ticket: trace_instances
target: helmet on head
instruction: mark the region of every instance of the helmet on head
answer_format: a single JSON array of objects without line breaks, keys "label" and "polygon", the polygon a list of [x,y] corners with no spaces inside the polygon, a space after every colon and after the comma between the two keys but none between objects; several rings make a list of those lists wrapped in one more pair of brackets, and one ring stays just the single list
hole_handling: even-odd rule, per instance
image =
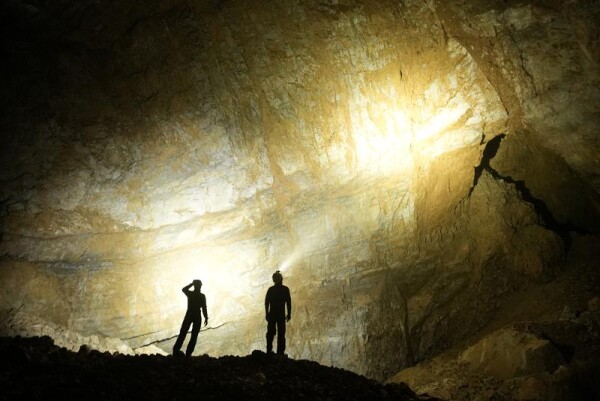
[{"label": "helmet on head", "polygon": [[199,287],[203,285],[202,284],[201,280],[197,279],[192,281],[194,282],[193,283],[194,285]]},{"label": "helmet on head", "polygon": [[278,269],[272,276],[272,280],[275,282],[281,282],[283,279],[283,277],[280,271]]}]

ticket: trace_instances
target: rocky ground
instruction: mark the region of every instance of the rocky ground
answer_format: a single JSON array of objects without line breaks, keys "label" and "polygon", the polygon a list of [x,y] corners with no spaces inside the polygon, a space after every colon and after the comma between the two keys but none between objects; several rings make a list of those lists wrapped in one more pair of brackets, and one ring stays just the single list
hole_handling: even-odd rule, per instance
[{"label": "rocky ground", "polygon": [[463,401],[472,400],[519,401],[549,401],[600,400],[600,308],[600,275],[597,265],[589,255],[582,258],[574,252],[565,271],[554,280],[528,286],[506,298],[488,325],[478,335],[465,339],[447,351],[400,372],[388,381],[406,383],[418,394],[426,394],[446,400]]},{"label": "rocky ground", "polygon": [[127,355],[90,350],[84,346],[76,353],[55,345],[50,337],[1,337],[0,342],[0,400],[32,400],[47,399],[70,400],[204,400],[283,400],[429,400],[433,398],[415,395],[405,384],[382,384],[342,369],[322,366],[315,362],[268,356],[264,352],[254,351],[250,356],[226,356],[218,358],[203,356],[189,358],[157,355]]}]

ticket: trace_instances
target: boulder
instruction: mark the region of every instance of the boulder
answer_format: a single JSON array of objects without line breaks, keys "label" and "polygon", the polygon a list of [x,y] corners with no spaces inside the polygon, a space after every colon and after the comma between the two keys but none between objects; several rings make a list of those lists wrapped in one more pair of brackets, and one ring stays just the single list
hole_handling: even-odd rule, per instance
[{"label": "boulder", "polygon": [[560,353],[549,341],[539,338],[532,334],[521,332],[511,329],[504,329],[495,332],[485,337],[474,345],[466,349],[459,357],[460,361],[469,364],[473,368],[477,369],[501,379],[507,379],[546,371],[552,372],[565,362]]}]

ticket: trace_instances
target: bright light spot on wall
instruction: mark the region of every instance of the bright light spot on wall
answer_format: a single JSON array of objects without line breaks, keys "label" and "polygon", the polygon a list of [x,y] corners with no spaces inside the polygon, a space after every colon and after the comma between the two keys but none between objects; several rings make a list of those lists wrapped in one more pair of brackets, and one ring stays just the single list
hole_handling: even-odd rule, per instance
[{"label": "bright light spot on wall", "polygon": [[452,108],[445,108],[437,111],[437,113],[423,123],[418,125],[415,130],[415,139],[418,141],[423,141],[429,139],[438,135],[448,128],[457,123],[469,108],[468,104],[464,103],[461,103]]},{"label": "bright light spot on wall", "polygon": [[381,127],[374,123],[365,111],[361,119],[364,123],[357,131],[355,138],[355,143],[359,166],[363,169],[375,173],[390,173],[400,171],[408,167],[412,164],[412,157],[410,151],[411,138],[410,127],[410,123],[404,114],[396,112],[391,112],[385,113],[385,120]]},{"label": "bright light spot on wall", "polygon": [[[397,173],[411,168],[415,157],[427,157],[431,159],[455,148],[463,143],[461,129],[452,131],[453,128],[469,110],[469,104],[457,96],[445,107],[435,109],[431,106],[427,107],[420,105],[407,110],[390,112],[388,106],[381,106],[386,116],[384,123],[375,124],[369,115],[365,111],[359,120],[363,123],[356,131],[355,142],[359,165],[363,169],[373,173]],[[452,135],[444,136],[451,131]]]}]

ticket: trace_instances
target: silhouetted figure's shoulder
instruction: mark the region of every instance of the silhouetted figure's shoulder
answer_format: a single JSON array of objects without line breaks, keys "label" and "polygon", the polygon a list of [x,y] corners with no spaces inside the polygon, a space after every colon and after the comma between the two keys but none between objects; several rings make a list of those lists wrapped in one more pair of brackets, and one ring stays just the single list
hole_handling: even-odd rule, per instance
[{"label": "silhouetted figure's shoulder", "polygon": [[289,292],[289,288],[287,286],[283,285],[273,285],[268,289],[267,293],[282,292]]}]

